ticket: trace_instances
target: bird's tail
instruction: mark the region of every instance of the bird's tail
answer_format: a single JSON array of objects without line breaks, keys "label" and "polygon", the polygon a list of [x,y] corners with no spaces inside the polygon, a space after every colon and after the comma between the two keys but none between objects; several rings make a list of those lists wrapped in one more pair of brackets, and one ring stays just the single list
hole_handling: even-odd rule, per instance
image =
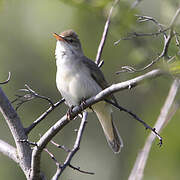
[{"label": "bird's tail", "polygon": [[99,102],[92,107],[96,114],[99,120],[102,127],[108,143],[111,148],[112,149],[114,153],[119,153],[121,149],[123,146],[123,142],[115,125],[112,118],[112,110],[110,104],[108,104],[105,102]]}]

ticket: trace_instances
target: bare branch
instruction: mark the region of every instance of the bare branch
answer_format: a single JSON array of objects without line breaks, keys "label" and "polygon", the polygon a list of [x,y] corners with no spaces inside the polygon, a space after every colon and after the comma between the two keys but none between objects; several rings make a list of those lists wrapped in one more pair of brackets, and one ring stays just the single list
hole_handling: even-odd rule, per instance
[{"label": "bare branch", "polygon": [[28,127],[26,128],[25,129],[26,134],[29,134],[31,130],[37,126],[42,120],[46,118],[49,113],[51,112],[57,107],[64,102],[65,102],[65,100],[63,97],[62,99],[54,104],[52,105],[54,106],[51,106],[42,114]]},{"label": "bare branch", "polygon": [[0,86],[2,84],[7,84],[10,80],[11,76],[11,72],[9,72],[8,75],[7,81],[6,79],[4,82],[0,82]]},{"label": "bare branch", "polygon": [[28,176],[29,170],[31,166],[31,149],[29,145],[19,142],[20,139],[27,139],[24,129],[19,117],[16,112],[13,108],[8,99],[0,87],[0,110],[4,117],[13,136],[17,149],[17,153],[19,161],[20,166],[24,172],[27,178]]},{"label": "bare branch", "polygon": [[176,12],[174,16],[171,21],[169,26],[173,28],[176,23],[178,18],[180,14],[180,7],[179,7]]},{"label": "bare branch", "polygon": [[[134,37],[151,36],[155,35],[159,35],[159,34],[163,33],[164,37],[164,42],[163,49],[160,55],[157,57],[150,63],[144,67],[140,69],[136,69],[130,66],[123,66],[121,71],[118,71],[117,74],[121,73],[122,72],[131,72],[129,73],[135,72],[139,72],[143,71],[147,69],[153,65],[161,59],[164,58],[168,60],[170,57],[168,55],[168,50],[170,43],[172,39],[175,35],[176,33],[174,31],[174,26],[180,13],[180,7],[176,12],[172,19],[168,28],[164,29],[163,30],[163,25],[161,25],[158,21],[151,17],[145,16],[136,16],[138,17],[140,22],[151,21],[155,23],[159,28],[159,32],[155,33],[133,33],[133,35],[129,37],[123,38],[126,39],[130,39]],[[116,46],[122,39],[121,39],[116,42],[115,43]],[[165,31],[169,30],[169,32],[168,37],[165,32],[167,32]],[[178,42],[176,36],[176,43]]]},{"label": "bare branch", "polygon": [[[138,155],[138,156],[135,163],[128,180],[140,180],[143,178],[144,170],[147,160],[152,144],[155,139],[155,138],[154,134],[151,133],[148,137],[145,144],[143,148]],[[166,122],[167,117],[176,95],[180,86],[180,81],[176,79],[175,79],[170,89],[169,93],[163,106],[161,110],[161,112],[155,124],[155,126],[158,132],[160,132],[164,126]]]},{"label": "bare branch", "polygon": [[137,19],[138,17],[137,21],[140,23],[144,22],[148,22],[150,21],[154,23],[158,28],[158,31],[157,32],[149,33],[141,33],[133,32],[128,34],[127,37],[124,37],[115,42],[114,41],[114,45],[118,45],[116,44],[120,43],[121,40],[129,40],[133,38],[142,37],[154,37],[152,36],[156,37],[162,34],[163,34],[165,39],[167,38],[166,32],[172,27],[166,27],[166,26],[159,23],[155,18],[148,16],[136,15]]},{"label": "bare branch", "polygon": [[134,87],[138,85],[144,81],[148,79],[151,79],[159,76],[163,74],[164,74],[164,72],[158,69],[156,69],[143,75],[127,81],[120,83],[112,85],[109,87],[105,89],[95,96],[88,99],[84,105],[82,106],[84,107],[77,106],[72,109],[71,119],[68,119],[66,114],[48,130],[40,139],[37,143],[37,147],[34,147],[34,149],[32,153],[32,166],[31,164],[32,169],[31,173],[31,177],[35,178],[40,171],[40,163],[41,153],[46,146],[57,133],[75,117],[85,109],[98,102],[102,100],[109,95],[115,92],[120,91],[125,89],[129,89],[129,87]]},{"label": "bare branch", "polygon": [[57,170],[55,174],[52,179],[53,180],[57,180],[60,176],[67,166],[69,166],[71,161],[73,157],[79,149],[80,148],[80,144],[82,137],[82,135],[84,131],[87,120],[87,116],[88,114],[87,112],[83,112],[83,117],[78,131],[75,143],[74,142],[73,150],[72,148],[71,152],[69,152],[67,157],[63,165],[59,168]]},{"label": "bare branch", "polygon": [[45,149],[43,150],[49,154],[51,158],[55,163],[58,168],[61,166],[53,154],[46,148],[43,148]]},{"label": "bare branch", "polygon": [[105,43],[107,36],[107,34],[108,32],[111,19],[111,16],[115,6],[119,1],[120,0],[114,0],[114,2],[109,12],[106,23],[105,24],[104,29],[100,43],[98,49],[96,57],[96,59],[95,63],[98,65],[99,65],[102,53]]},{"label": "bare branch", "polygon": [[17,111],[19,107],[25,103],[30,101],[35,98],[38,98],[43,99],[49,102],[49,103],[52,107],[54,105],[50,98],[45,96],[40,95],[32,89],[26,84],[25,85],[26,88],[24,89],[20,89],[19,91],[27,93],[28,94],[22,95],[16,95],[17,97],[16,99],[11,102],[11,103],[15,103],[15,102],[19,101],[17,104],[16,111]]},{"label": "bare branch", "polygon": [[87,174],[94,175],[96,173],[92,172],[86,171],[80,169],[80,167],[76,167],[70,164],[69,163],[69,167],[73,169],[74,170],[76,170],[82,173]]},{"label": "bare branch", "polygon": [[9,144],[2,140],[0,140],[0,152],[2,153],[17,163],[19,163],[19,161],[17,155],[16,148],[15,148]]},{"label": "bare branch", "polygon": [[62,149],[66,152],[70,152],[71,150],[67,148],[63,145],[60,145],[56,143],[52,140],[51,139],[51,143],[57,147],[57,148]]},{"label": "bare branch", "polygon": [[162,143],[162,138],[159,133],[158,134],[155,128],[153,128],[147,124],[135,114],[129,110],[124,108],[125,107],[120,106],[117,104],[108,100],[104,100],[107,102],[111,104],[117,108],[121,111],[123,111],[127,113],[131,116],[136,120],[142,124],[143,124],[143,125],[146,129],[150,129],[157,137],[159,140],[159,144],[161,147]]}]

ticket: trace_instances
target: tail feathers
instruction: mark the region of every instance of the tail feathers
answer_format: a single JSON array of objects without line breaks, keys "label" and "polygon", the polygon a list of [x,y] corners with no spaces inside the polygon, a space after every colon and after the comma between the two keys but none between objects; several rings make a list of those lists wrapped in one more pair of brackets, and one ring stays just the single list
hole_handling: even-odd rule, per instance
[{"label": "tail feathers", "polygon": [[113,119],[112,121],[112,125],[113,133],[114,137],[113,140],[110,140],[107,138],[108,143],[112,149],[114,153],[119,153],[120,152],[122,147],[123,147],[123,143],[122,138],[121,138],[117,129],[115,125],[114,124]]},{"label": "tail feathers", "polygon": [[99,120],[103,129],[105,135],[108,143],[111,148],[112,149],[114,153],[119,153],[121,149],[123,146],[123,142],[115,125],[112,119],[112,112],[111,108],[109,104],[104,103],[100,102],[102,103],[97,103],[96,107],[94,108],[93,108],[96,113]]}]

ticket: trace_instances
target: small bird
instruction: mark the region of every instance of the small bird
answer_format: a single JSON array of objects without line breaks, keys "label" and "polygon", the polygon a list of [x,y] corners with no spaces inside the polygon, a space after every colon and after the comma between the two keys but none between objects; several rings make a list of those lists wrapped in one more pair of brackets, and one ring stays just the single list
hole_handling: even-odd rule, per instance
[{"label": "small bird", "polygon": [[[66,104],[70,107],[78,105],[84,100],[94,96],[104,89],[108,87],[108,83],[106,81],[102,72],[94,62],[86,57],[83,52],[80,41],[76,33],[72,30],[68,30],[63,32],[59,36],[57,33],[53,33],[53,35],[57,41],[55,52],[57,69],[56,78],[56,83],[57,87],[61,94],[65,99]],[[121,138],[115,125],[112,118],[112,110],[111,105],[104,101],[101,101],[91,106],[94,112],[95,112],[103,129],[106,138],[109,145],[112,149],[114,153],[119,153],[122,147],[123,147],[123,143]],[[113,95],[106,98],[116,103],[117,102]]]}]

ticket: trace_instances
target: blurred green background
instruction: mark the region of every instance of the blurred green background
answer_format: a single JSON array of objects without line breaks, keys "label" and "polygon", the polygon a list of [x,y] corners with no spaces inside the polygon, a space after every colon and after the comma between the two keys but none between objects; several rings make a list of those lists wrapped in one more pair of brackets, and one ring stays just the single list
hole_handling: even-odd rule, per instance
[{"label": "blurred green background", "polygon": [[[26,83],[40,94],[52,98],[53,102],[58,101],[61,97],[56,88],[55,80],[56,70],[54,51],[56,42],[52,35],[53,31],[59,33],[67,29],[74,29],[79,35],[85,54],[92,59],[95,59],[97,50],[101,37],[109,8],[111,7],[111,1],[107,0],[56,0],[52,1],[48,0],[0,0],[0,82],[7,78],[9,70],[12,74],[11,80],[8,84],[1,86],[11,101],[15,99],[15,94],[18,94],[17,90],[23,88]],[[143,73],[130,74],[124,73],[116,76],[115,72],[119,70],[121,66],[128,65],[138,67],[142,67],[149,62],[161,51],[163,44],[162,37],[155,38],[151,37],[133,39],[129,41],[121,41],[116,47],[113,43],[131,31],[146,32],[155,32],[156,28],[152,23],[137,24],[134,14],[138,14],[152,16],[162,23],[168,24],[177,9],[178,0],[168,1],[170,0],[143,0],[136,9],[130,10],[131,5],[135,0],[126,1],[122,0],[115,9],[113,14],[112,21],[102,58],[105,62],[102,69],[107,79],[110,83],[120,82],[134,77]],[[105,180],[114,179],[123,180],[127,178],[133,166],[136,157],[143,145],[149,131],[145,131],[144,127],[126,114],[114,109],[116,123],[124,141],[124,147],[119,155],[114,155],[108,146],[102,130],[98,121],[94,114],[89,114],[87,127],[83,136],[80,150],[73,159],[72,164],[75,166],[79,166],[84,170],[96,172],[94,176],[82,174],[69,168],[65,170],[62,179],[71,180],[84,180],[101,179]],[[167,180],[171,179],[176,180],[180,179],[180,172],[179,170],[180,162],[179,128],[180,124],[179,118],[180,112],[179,109],[176,114],[162,133],[164,140],[164,145],[160,148],[157,146],[158,140],[155,141],[150,154],[144,176],[144,180]],[[168,92],[172,79],[166,76],[155,79],[133,89],[117,93],[116,96],[122,106],[134,112],[149,124],[153,126],[159,114]],[[18,111],[25,127],[32,123],[38,116],[48,108],[47,102],[40,100],[34,100],[23,105]],[[25,179],[25,177],[18,166],[6,157],[0,154],[0,179],[16,180]],[[29,137],[30,141],[37,141],[39,138],[39,134],[43,134],[52,125],[66,112],[67,107],[63,104],[53,112],[36,128],[31,133]],[[54,139],[57,143],[72,148],[76,135],[74,129],[78,128],[80,120],[76,120],[64,128]],[[42,157],[42,168],[48,178],[52,177],[56,169],[55,163],[51,159],[45,151]],[[1,126],[0,127],[0,138],[14,145],[12,137],[2,115],[0,115]],[[61,163],[64,160],[66,153],[49,144],[48,148],[56,157]],[[175,45],[171,45],[169,53],[174,54],[177,50]]]}]

